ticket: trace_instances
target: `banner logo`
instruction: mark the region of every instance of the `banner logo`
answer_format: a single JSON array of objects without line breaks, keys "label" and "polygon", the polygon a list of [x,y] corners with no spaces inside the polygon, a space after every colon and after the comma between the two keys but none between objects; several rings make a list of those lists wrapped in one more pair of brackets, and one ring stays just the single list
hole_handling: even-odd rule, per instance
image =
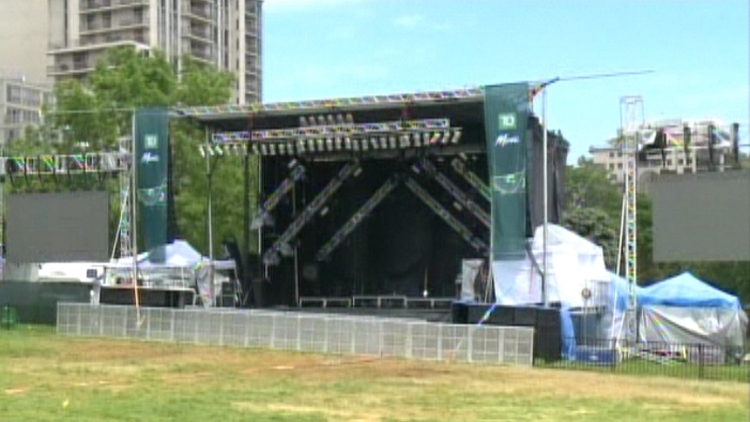
[{"label": "banner logo", "polygon": [[498,115],[498,123],[499,129],[507,131],[512,130],[517,130],[517,122],[516,113],[502,113]]},{"label": "banner logo", "polygon": [[500,147],[504,147],[508,145],[519,144],[521,139],[517,136],[516,136],[505,133],[500,133],[496,139],[495,145]]},{"label": "banner logo", "polygon": [[151,163],[158,163],[160,160],[158,155],[150,152],[145,152],[142,157],[140,162],[146,164]]},{"label": "banner logo", "polygon": [[158,136],[156,135],[150,134],[152,135],[146,135],[144,141],[144,149],[157,149],[159,144],[158,140]]}]

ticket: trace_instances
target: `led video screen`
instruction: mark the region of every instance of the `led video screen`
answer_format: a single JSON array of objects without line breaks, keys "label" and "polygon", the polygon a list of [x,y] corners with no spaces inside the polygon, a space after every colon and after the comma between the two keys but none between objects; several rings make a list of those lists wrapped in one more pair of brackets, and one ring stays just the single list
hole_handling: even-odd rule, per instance
[{"label": "led video screen", "polygon": [[97,191],[75,191],[77,192],[13,194],[9,197],[6,214],[6,259],[11,262],[21,263],[28,262],[52,262],[107,261],[109,257],[109,196],[107,192]]},{"label": "led video screen", "polygon": [[750,261],[750,171],[732,171],[677,175],[673,174],[657,176],[650,189],[653,200],[653,257],[655,262],[720,261]]}]

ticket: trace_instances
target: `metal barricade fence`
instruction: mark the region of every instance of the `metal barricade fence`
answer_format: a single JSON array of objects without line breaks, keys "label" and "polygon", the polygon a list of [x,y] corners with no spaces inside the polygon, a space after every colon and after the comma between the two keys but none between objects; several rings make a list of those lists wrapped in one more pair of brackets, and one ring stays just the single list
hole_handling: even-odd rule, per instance
[{"label": "metal barricade fence", "polygon": [[532,366],[534,328],[463,325],[436,323],[415,319],[259,310],[139,308],[128,306],[58,303],[56,331],[61,335],[119,338],[207,345],[262,348],[331,354],[376,356],[436,361],[451,361]]}]

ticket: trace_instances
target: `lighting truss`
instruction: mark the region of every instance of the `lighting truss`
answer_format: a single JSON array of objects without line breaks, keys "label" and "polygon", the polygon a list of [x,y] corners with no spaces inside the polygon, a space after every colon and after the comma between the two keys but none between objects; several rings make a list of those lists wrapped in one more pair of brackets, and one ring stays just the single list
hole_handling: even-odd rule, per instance
[{"label": "lighting truss", "polygon": [[333,236],[320,250],[317,255],[317,261],[325,261],[335,249],[354,231],[367,215],[369,215],[390,193],[398,184],[397,178],[393,177],[385,182],[351,217]]},{"label": "lighting truss", "polygon": [[293,141],[302,139],[339,137],[363,135],[400,133],[406,131],[424,131],[450,129],[450,119],[425,119],[421,120],[395,121],[359,124],[330,121],[322,125],[309,126],[301,126],[296,128],[264,130],[216,133],[211,137],[214,144],[224,144],[239,143],[251,141]]},{"label": "lighting truss", "polygon": [[311,126],[316,121],[315,116],[310,116],[310,122],[302,117],[298,128],[217,133],[212,136],[211,143],[200,146],[201,156],[212,155],[237,154],[284,155],[293,156],[314,153],[341,151],[365,152],[369,150],[417,148],[459,143],[462,135],[461,128],[451,128],[449,119],[430,119],[354,124],[349,117],[338,116],[334,119],[330,114],[328,121],[322,116],[318,116],[317,125]]},{"label": "lighting truss", "polygon": [[491,226],[491,220],[489,214],[481,208],[478,204],[474,203],[471,199],[446,176],[436,168],[434,164],[425,158],[422,158],[420,163],[422,168],[444,188],[456,200],[467,209],[489,229]]},{"label": "lighting truss", "polygon": [[357,173],[360,168],[358,161],[353,161],[343,166],[339,172],[312,201],[265,253],[263,257],[263,262],[267,265],[275,265],[279,263],[280,259],[279,254],[285,255],[289,248],[289,242],[296,237],[302,229],[324,205],[338,190],[348,178]]},{"label": "lighting truss", "polygon": [[477,175],[466,168],[465,163],[461,160],[457,158],[452,160],[451,164],[454,170],[460,175],[482,195],[487,201],[491,201],[491,192],[489,186],[484,183]]},{"label": "lighting truss", "polygon": [[406,186],[420,199],[427,205],[452,228],[458,232],[462,237],[466,241],[479,252],[484,253],[490,249],[484,241],[474,236],[470,230],[457,219],[426,191],[412,178],[407,178],[405,182]]},{"label": "lighting truss", "polygon": [[473,87],[464,89],[418,93],[400,94],[347,98],[329,99],[295,102],[285,102],[265,104],[259,104],[237,105],[231,104],[215,106],[207,106],[183,108],[176,110],[178,114],[189,117],[202,117],[221,114],[247,114],[257,112],[277,112],[322,111],[329,110],[333,108],[364,108],[376,106],[413,104],[462,100],[471,99],[483,99],[484,93],[483,87]]},{"label": "lighting truss", "polygon": [[130,154],[117,152],[101,152],[99,153],[75,154],[53,154],[34,156],[0,157],[0,163],[6,175],[11,176],[49,176],[62,175],[116,173],[127,170],[131,159]]},{"label": "lighting truss", "polygon": [[251,228],[255,230],[266,224],[271,224],[272,218],[271,220],[270,212],[277,206],[281,199],[289,193],[293,187],[295,183],[303,177],[305,173],[305,168],[301,165],[295,162],[293,164],[291,174],[286,178],[282,182],[279,186],[267,199],[261,206],[252,220]]}]

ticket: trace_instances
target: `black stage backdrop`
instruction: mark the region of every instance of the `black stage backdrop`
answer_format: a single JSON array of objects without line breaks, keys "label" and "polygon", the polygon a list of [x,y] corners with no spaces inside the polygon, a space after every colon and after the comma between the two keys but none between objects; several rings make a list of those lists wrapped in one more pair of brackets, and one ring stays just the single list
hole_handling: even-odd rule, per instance
[{"label": "black stage backdrop", "polygon": [[[412,161],[400,162],[394,160],[367,160],[360,162],[363,171],[358,176],[348,179],[332,200],[327,203],[328,211],[323,215],[318,214],[303,230],[299,238],[299,276],[300,296],[306,296],[397,295],[420,296],[426,288],[430,296],[453,297],[456,293],[455,281],[463,259],[474,258],[480,256],[459,235],[401,183],[375,209],[324,262],[316,262],[315,255],[331,237],[382,184],[395,173],[411,176],[446,208],[466,225],[478,236],[489,242],[489,232],[471,215],[452,206],[452,201],[446,192],[432,180],[412,171]],[[308,179],[296,189],[297,211],[301,211],[328,182],[344,163],[331,163],[306,164]],[[271,293],[277,303],[292,303],[294,296],[294,258],[286,257],[280,266],[270,268]],[[281,233],[291,221],[292,202],[290,197],[276,212],[276,227],[266,231],[265,247],[269,246],[275,236]],[[441,162],[434,161],[439,169],[473,197],[474,201],[489,210],[489,204],[450,169],[450,157]],[[468,163],[482,178],[486,177],[486,163],[481,159]]]}]

